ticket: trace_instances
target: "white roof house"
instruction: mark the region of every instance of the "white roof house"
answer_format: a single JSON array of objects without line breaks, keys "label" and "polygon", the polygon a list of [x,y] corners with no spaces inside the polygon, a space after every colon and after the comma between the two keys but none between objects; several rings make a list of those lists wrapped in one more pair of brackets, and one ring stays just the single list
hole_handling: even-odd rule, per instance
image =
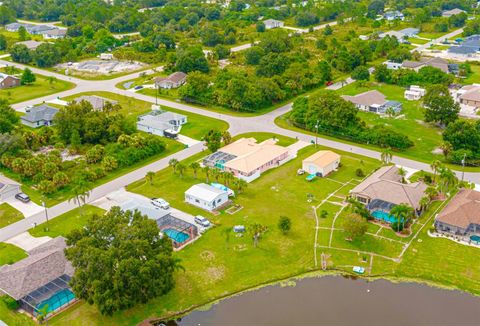
[{"label": "white roof house", "polygon": [[418,100],[423,97],[426,93],[426,91],[425,89],[415,85],[411,85],[409,89],[405,90],[404,94],[404,98],[408,100]]},{"label": "white roof house", "polygon": [[187,116],[173,112],[157,110],[154,110],[149,113],[144,115],[139,116],[137,122],[137,129],[145,132],[160,136],[169,136],[175,138],[180,132],[183,125],[187,123]]},{"label": "white roof house", "polygon": [[0,202],[12,197],[21,192],[20,184],[15,181],[8,178],[3,175],[0,174]]},{"label": "white roof house", "polygon": [[282,27],[284,26],[284,22],[282,21],[277,20],[273,19],[268,19],[262,22],[264,23],[266,29],[270,29]]},{"label": "white roof house", "polygon": [[228,201],[228,192],[224,190],[220,189],[204,183],[200,183],[192,186],[185,193],[185,201],[188,203],[208,211],[212,211],[217,209],[225,205]]}]

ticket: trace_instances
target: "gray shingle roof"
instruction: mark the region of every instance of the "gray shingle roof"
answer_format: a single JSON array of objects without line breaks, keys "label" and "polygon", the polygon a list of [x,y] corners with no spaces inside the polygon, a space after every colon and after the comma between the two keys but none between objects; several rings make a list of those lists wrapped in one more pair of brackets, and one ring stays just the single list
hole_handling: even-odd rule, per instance
[{"label": "gray shingle roof", "polygon": [[102,110],[107,102],[109,102],[114,105],[118,103],[118,102],[113,100],[94,95],[90,96],[86,95],[79,97],[73,100],[76,102],[86,101],[86,102],[90,103],[95,110]]},{"label": "gray shingle roof", "polygon": [[41,121],[52,121],[54,116],[55,116],[58,111],[56,108],[43,104],[42,105],[34,107],[30,109],[30,112],[28,112],[23,116],[20,118],[23,120],[33,123]]},{"label": "gray shingle roof", "polygon": [[38,247],[30,251],[28,257],[12,265],[4,265],[0,267],[0,290],[6,293],[17,301],[39,288],[65,274],[69,276],[73,275],[74,270],[71,264],[66,258],[63,251],[66,247],[65,239],[62,237],[57,237]]}]

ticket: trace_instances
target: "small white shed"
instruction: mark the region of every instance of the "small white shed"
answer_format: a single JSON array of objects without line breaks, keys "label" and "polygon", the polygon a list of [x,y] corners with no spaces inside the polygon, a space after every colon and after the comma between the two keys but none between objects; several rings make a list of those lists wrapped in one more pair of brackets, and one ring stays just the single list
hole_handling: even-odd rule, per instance
[{"label": "small white shed", "polygon": [[185,193],[185,201],[188,203],[208,211],[213,211],[219,208],[224,205],[228,202],[228,192],[224,190],[220,189],[204,183],[200,183],[189,188]]},{"label": "small white shed", "polygon": [[302,169],[309,174],[325,176],[329,174],[335,170],[339,167],[340,161],[341,156],[331,151],[327,150],[323,150],[318,152],[303,160],[302,165]]}]

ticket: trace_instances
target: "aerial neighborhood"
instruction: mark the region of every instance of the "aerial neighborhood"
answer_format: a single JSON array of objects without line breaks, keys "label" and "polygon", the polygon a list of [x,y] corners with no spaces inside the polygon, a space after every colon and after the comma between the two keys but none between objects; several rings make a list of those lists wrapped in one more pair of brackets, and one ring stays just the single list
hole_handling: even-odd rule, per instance
[{"label": "aerial neighborhood", "polygon": [[[476,0],[429,0],[414,3],[393,0],[149,1],[24,1],[6,1],[0,4],[0,282],[0,325],[184,325],[226,325],[233,321],[250,325],[311,324],[310,315],[334,325],[345,323],[344,316],[333,315],[342,304],[357,305],[360,314],[349,322],[385,324],[380,315],[371,316],[371,302],[355,300],[357,291],[368,291],[377,308],[390,317],[405,303],[397,322],[435,324],[438,317],[404,300],[403,281],[434,303],[449,297],[451,312],[443,322],[475,325],[478,312],[466,304],[478,305],[480,270],[480,5]],[[296,318],[309,297],[318,307]],[[446,288],[472,294],[466,298]],[[228,322],[215,320],[226,312]],[[341,288],[338,298],[330,294]],[[395,285],[377,279],[393,280]]]}]

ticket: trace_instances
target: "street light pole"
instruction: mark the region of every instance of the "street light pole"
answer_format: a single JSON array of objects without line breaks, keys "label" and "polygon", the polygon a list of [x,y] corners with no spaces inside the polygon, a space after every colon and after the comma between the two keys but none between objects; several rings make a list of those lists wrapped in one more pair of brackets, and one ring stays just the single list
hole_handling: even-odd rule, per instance
[{"label": "street light pole", "polygon": [[461,162],[462,164],[462,183],[464,180],[464,174],[465,164],[466,154],[464,154],[464,155]]},{"label": "street light pole", "polygon": [[315,148],[317,147],[318,139],[318,132],[319,124],[319,120],[317,120],[315,127],[316,128],[315,141]]},{"label": "street light pole", "polygon": [[47,228],[46,226],[46,231],[49,231],[49,225],[48,212],[47,207],[45,201],[42,201],[42,206],[44,207],[46,220]]},{"label": "street light pole", "polygon": [[154,81],[155,83],[155,90],[156,88],[155,97],[155,104],[158,105],[158,95],[159,89],[156,81]]}]

